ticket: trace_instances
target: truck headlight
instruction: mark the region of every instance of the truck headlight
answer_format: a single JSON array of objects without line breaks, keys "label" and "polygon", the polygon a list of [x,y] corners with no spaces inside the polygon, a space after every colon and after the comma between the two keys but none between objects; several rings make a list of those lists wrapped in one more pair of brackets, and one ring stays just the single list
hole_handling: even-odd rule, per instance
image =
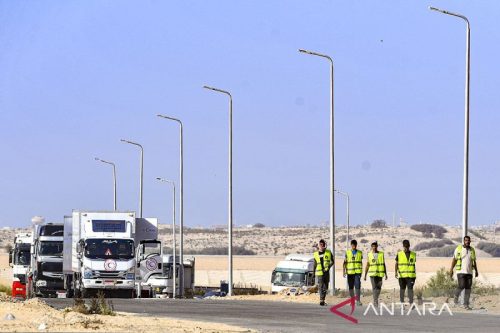
[{"label": "truck headlight", "polygon": [[132,281],[135,277],[135,267],[132,267],[128,269],[126,275],[126,279],[132,279]]},{"label": "truck headlight", "polygon": [[84,277],[85,279],[89,279],[92,278],[93,274],[93,270],[89,269],[90,268],[85,268],[84,273]]},{"label": "truck headlight", "polygon": [[46,287],[47,285],[47,281],[45,280],[38,280],[37,282],[36,280],[36,285],[39,287]]}]

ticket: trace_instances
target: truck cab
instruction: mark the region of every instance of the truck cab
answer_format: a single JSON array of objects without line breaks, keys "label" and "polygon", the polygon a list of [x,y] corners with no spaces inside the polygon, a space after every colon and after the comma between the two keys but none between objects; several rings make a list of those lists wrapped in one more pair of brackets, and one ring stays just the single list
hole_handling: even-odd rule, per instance
[{"label": "truck cab", "polygon": [[12,297],[18,299],[26,299],[26,291],[27,273],[29,269],[31,261],[31,248],[33,240],[33,237],[31,233],[22,233],[20,234],[16,234],[14,241],[14,247],[9,253],[9,264],[12,269],[13,274],[12,291]]},{"label": "truck cab", "polygon": [[285,289],[293,287],[297,288],[314,286],[315,282],[314,269],[314,260],[313,256],[309,255],[291,254],[277,264],[276,268],[273,271],[271,280],[272,288],[272,293],[278,293]]}]

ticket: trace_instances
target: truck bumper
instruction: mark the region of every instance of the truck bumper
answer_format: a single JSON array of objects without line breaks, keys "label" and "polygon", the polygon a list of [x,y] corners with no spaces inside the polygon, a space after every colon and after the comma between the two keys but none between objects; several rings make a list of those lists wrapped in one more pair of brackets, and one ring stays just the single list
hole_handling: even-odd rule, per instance
[{"label": "truck bumper", "polygon": [[19,281],[14,281],[12,285],[12,298],[23,299],[27,298],[26,297],[26,284],[24,284]]},{"label": "truck bumper", "polygon": [[83,279],[83,284],[84,288],[89,289],[134,289],[134,280],[116,279]]}]

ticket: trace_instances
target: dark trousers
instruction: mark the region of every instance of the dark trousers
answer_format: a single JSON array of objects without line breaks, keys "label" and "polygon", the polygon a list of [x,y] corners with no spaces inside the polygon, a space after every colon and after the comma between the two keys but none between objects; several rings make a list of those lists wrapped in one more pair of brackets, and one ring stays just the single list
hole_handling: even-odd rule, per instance
[{"label": "dark trousers", "polygon": [[409,303],[413,303],[414,296],[413,289],[416,278],[399,278],[400,294],[400,303],[404,303],[405,290],[408,289],[408,293]]},{"label": "dark trousers", "polygon": [[383,278],[381,277],[370,277],[371,282],[372,286],[373,296],[373,300],[374,306],[378,306],[379,296],[380,296]]},{"label": "dark trousers", "polygon": [[317,280],[318,287],[318,291],[320,295],[320,301],[324,301],[325,299],[328,288],[329,282],[329,273],[325,273],[321,276],[316,276]]},{"label": "dark trousers", "polygon": [[355,287],[356,291],[357,300],[360,301],[360,296],[361,278],[361,274],[348,274],[347,277],[348,286],[349,290],[350,297],[354,297],[354,289]]},{"label": "dark trousers", "polygon": [[463,274],[459,273],[458,275],[457,273],[458,285],[455,295],[455,303],[458,303],[458,300],[461,292],[465,289],[464,298],[464,306],[469,306],[469,302],[470,298],[472,284],[473,282],[473,278],[472,274]]}]

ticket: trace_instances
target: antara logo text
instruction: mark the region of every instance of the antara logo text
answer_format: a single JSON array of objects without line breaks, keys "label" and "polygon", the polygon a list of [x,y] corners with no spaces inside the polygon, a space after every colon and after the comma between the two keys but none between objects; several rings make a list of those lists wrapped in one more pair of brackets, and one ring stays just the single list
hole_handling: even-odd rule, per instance
[{"label": "antara logo text", "polygon": [[[428,315],[435,316],[439,316],[443,314],[454,316],[448,304],[444,303],[440,306],[433,302],[424,302],[421,308],[414,304],[411,305],[397,302],[399,303],[388,303],[390,304],[380,303],[378,307],[374,306],[373,303],[369,303],[363,313],[363,317],[369,315],[370,313],[377,316],[409,316],[412,314],[420,316],[424,316]],[[353,297],[331,307],[330,311],[336,315],[341,317],[355,324],[358,324],[358,319],[352,316],[355,309],[355,302],[358,297]],[[349,315],[338,310],[345,306],[350,306],[350,311]]]}]

